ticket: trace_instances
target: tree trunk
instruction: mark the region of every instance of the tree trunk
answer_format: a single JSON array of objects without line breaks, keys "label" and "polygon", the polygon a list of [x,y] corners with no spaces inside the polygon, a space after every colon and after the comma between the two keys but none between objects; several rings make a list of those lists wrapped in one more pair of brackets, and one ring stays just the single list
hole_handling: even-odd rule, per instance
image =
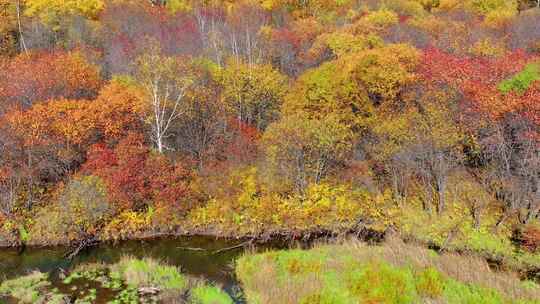
[{"label": "tree trunk", "polygon": [[163,152],[163,148],[162,137],[158,135],[156,139],[156,145],[159,153],[162,154]]},{"label": "tree trunk", "polygon": [[28,52],[24,38],[21,21],[20,12],[21,11],[20,4],[20,0],[18,0],[16,4],[17,16],[18,29],[20,38],[21,49],[27,54],[28,54]]},{"label": "tree trunk", "polygon": [[497,231],[500,226],[511,216],[511,212],[505,210],[495,225],[494,230]]},{"label": "tree trunk", "polygon": [[445,195],[445,191],[446,183],[442,177],[439,177],[437,180],[438,201],[438,213],[440,214],[444,212],[445,208],[446,200]]},{"label": "tree trunk", "polygon": [[306,187],[306,178],[305,167],[304,152],[300,150],[297,154],[296,159],[296,167],[297,165],[296,172],[296,178],[295,176],[296,181],[295,181],[297,189],[298,192],[303,193]]},{"label": "tree trunk", "polygon": [[475,229],[479,229],[481,224],[480,213],[480,211],[476,201],[473,204],[471,212],[474,222],[474,227]]}]

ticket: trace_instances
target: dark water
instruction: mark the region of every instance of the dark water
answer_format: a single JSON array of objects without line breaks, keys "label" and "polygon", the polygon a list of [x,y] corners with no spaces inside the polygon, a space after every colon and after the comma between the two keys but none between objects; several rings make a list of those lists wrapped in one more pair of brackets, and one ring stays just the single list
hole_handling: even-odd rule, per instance
[{"label": "dark water", "polygon": [[[236,240],[215,239],[208,237],[185,237],[183,238],[167,238],[139,241],[125,241],[114,244],[104,243],[82,252],[70,262],[63,258],[68,248],[64,247],[36,248],[28,248],[20,253],[14,249],[0,249],[0,279],[19,276],[35,270],[52,273],[53,279],[60,269],[68,270],[77,264],[94,262],[115,263],[123,256],[130,255],[138,258],[151,257],[180,267],[183,273],[202,278],[223,287],[228,293],[233,294],[238,286],[234,278],[233,261],[248,248],[243,247],[216,252],[220,250],[242,244],[242,241]],[[276,242],[250,249],[259,251],[274,248],[283,248],[287,245],[283,243]]]}]

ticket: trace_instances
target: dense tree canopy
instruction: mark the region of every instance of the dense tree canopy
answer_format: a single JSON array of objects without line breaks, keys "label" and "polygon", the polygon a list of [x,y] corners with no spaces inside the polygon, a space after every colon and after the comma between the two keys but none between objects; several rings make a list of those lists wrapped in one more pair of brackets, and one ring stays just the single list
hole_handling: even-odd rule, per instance
[{"label": "dense tree canopy", "polygon": [[[329,1],[251,0],[229,1],[170,0],[164,1],[112,0],[78,1],[0,0],[0,239],[17,239],[23,228],[34,242],[67,241],[91,234],[104,238],[128,237],[151,232],[168,233],[193,232],[240,235],[350,231],[361,227],[379,232],[392,231],[437,247],[487,252],[492,256],[520,254],[539,241],[532,233],[540,223],[540,0],[403,0]],[[527,247],[514,248],[515,238],[527,239]]]}]

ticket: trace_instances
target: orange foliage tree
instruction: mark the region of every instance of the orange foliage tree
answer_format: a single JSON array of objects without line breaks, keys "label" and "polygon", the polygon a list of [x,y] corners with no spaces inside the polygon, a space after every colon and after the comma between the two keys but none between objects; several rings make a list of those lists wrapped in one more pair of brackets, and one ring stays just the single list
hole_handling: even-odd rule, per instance
[{"label": "orange foliage tree", "polygon": [[126,135],[129,131],[141,129],[143,123],[140,119],[142,110],[141,101],[141,94],[137,88],[114,81],[103,89],[95,101],[59,99],[36,104],[27,110],[17,110],[11,111],[2,117],[2,128],[0,144],[3,148],[3,155],[0,167],[11,173],[1,181],[10,187],[14,183],[20,184],[19,179],[23,176],[26,181],[27,191],[32,191],[40,184],[57,181],[71,171],[75,170],[84,160],[86,151],[89,146],[99,141],[115,142]]},{"label": "orange foliage tree", "polygon": [[50,53],[33,53],[29,55],[23,54],[17,56],[10,60],[0,61],[0,99],[9,105],[14,105],[27,107],[38,101],[45,101],[50,99],[62,97],[70,99],[81,99],[92,98],[96,96],[101,85],[100,73],[98,68],[87,61],[79,51],[71,52],[57,51]]},{"label": "orange foliage tree", "polygon": [[9,123],[15,131],[24,137],[27,145],[46,144],[53,142],[62,143],[69,146],[86,147],[101,138],[114,141],[127,134],[127,130],[140,130],[142,123],[140,117],[143,110],[142,101],[142,94],[137,88],[114,81],[102,90],[97,98],[93,101],[68,99],[59,99],[37,104],[27,110],[12,111],[6,117]]}]

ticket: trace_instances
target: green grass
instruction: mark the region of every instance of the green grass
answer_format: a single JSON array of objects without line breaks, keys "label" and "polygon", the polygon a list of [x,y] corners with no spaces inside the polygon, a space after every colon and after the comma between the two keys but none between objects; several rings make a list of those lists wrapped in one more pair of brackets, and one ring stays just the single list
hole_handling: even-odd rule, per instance
[{"label": "green grass", "polygon": [[172,266],[161,263],[156,260],[147,258],[142,260],[129,257],[124,257],[117,263],[111,266],[109,275],[112,281],[121,281],[127,285],[127,288],[120,293],[117,298],[115,303],[130,303],[137,299],[137,288],[144,287],[156,287],[160,289],[160,294],[155,300],[161,303],[166,303],[179,301],[186,293],[190,293],[190,303],[195,304],[233,304],[232,299],[224,291],[217,287],[204,284],[200,281],[182,274],[177,267]]},{"label": "green grass", "polygon": [[349,242],[339,245],[321,245],[309,250],[288,250],[244,255],[236,261],[236,273],[241,283],[248,303],[252,304],[265,303],[311,304],[386,303],[390,304],[411,303],[474,303],[485,304],[506,303],[539,303],[540,295],[540,286],[531,282],[523,283],[511,274],[492,273],[488,267],[476,258],[456,255],[439,255],[425,249],[396,242],[382,246],[368,246],[355,242]]},{"label": "green grass", "polygon": [[345,277],[346,287],[351,295],[349,303],[353,303],[356,301],[363,303],[389,303],[402,304],[418,302],[419,299],[415,284],[415,278],[411,271],[394,267],[385,262],[373,262],[351,267],[350,271],[345,272]]},{"label": "green grass", "polygon": [[111,267],[111,272],[110,274],[112,278],[121,278],[128,285],[134,287],[157,287],[166,290],[184,291],[188,286],[188,279],[176,267],[162,264],[155,260],[151,259],[145,259],[141,260],[133,258],[127,257]]},{"label": "green grass", "polygon": [[48,277],[46,273],[34,272],[33,273],[14,279],[4,281],[0,286],[0,295],[12,297],[18,299],[20,303],[34,303],[45,300],[44,289],[50,285],[47,279]]},{"label": "green grass", "polygon": [[229,295],[219,288],[214,286],[206,285],[201,285],[191,290],[191,300],[190,298],[192,304],[233,304],[233,302]]},{"label": "green grass", "polygon": [[[489,304],[518,303],[517,301],[513,301],[510,299],[504,299],[500,292],[489,288],[484,288],[474,285],[463,284],[453,280],[448,280],[445,285],[443,298],[445,299],[447,304]],[[532,301],[527,303],[533,303]]]}]

